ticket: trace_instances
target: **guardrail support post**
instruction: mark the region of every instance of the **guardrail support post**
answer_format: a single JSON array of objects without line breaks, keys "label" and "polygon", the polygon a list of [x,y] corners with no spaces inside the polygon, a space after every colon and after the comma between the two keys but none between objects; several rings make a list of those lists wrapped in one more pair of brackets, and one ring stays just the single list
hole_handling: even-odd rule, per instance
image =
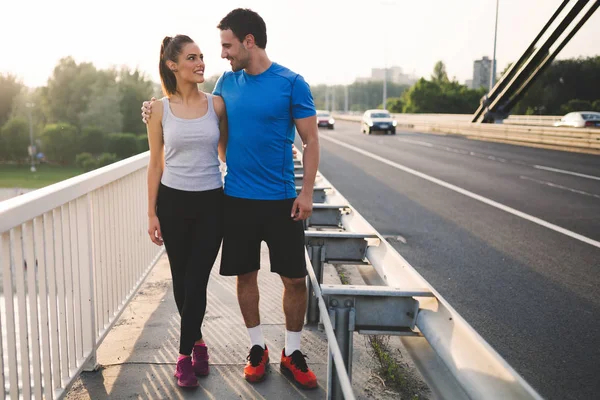
[{"label": "guardrail support post", "polygon": [[[310,257],[312,266],[319,284],[322,284],[323,280],[323,263],[324,259],[323,248],[323,243],[316,243],[308,246],[309,248]],[[315,324],[319,322],[320,316],[318,306],[318,301],[314,293],[313,285],[310,279],[308,281],[308,290],[307,315],[307,324]]]},{"label": "guardrail support post", "polygon": [[[339,299],[330,299],[329,305],[330,315],[334,328],[336,340],[340,348],[348,377],[351,379],[352,350],[353,344],[352,336],[353,334],[353,301],[349,299],[344,300],[342,304]],[[341,386],[338,379],[337,375],[332,369],[336,367],[328,367],[328,393],[331,393],[331,399],[336,400],[343,400],[344,398]],[[329,366],[333,365],[332,356],[330,352],[329,357]]]}]

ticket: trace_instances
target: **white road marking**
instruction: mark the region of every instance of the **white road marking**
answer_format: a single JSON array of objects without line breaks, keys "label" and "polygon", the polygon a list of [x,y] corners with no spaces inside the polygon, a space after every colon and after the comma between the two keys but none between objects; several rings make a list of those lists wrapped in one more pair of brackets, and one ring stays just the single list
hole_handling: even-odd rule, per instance
[{"label": "white road marking", "polygon": [[537,183],[549,186],[555,188],[566,190],[575,193],[588,196],[593,197],[600,199],[600,195],[598,195],[575,189],[560,185],[547,181],[540,180],[532,178],[525,176],[520,176],[521,179],[526,180],[532,181]]},{"label": "white road marking", "polygon": [[537,165],[533,165],[533,167],[537,169],[549,171],[566,174],[572,175],[585,178],[597,180],[600,180],[600,177],[589,175],[579,173],[570,171],[564,170],[548,167]]},{"label": "white road marking", "polygon": [[430,143],[416,140],[406,139],[399,139],[399,141],[415,144],[427,147],[434,147],[434,145]]},{"label": "white road marking", "polygon": [[496,208],[547,228],[570,237],[598,248],[600,248],[600,242],[561,227],[497,202],[439,179],[420,172],[367,151],[330,137],[322,135],[321,138],[373,159],[390,166],[421,178],[469,197]]}]

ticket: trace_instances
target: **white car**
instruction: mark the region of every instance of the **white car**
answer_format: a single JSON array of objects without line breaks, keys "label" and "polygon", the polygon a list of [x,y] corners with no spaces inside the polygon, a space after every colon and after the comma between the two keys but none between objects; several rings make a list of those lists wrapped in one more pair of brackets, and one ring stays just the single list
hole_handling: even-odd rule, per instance
[{"label": "white car", "polygon": [[371,134],[373,132],[378,131],[386,133],[396,134],[397,121],[394,120],[390,113],[386,110],[377,109],[367,110],[363,115],[361,123],[361,133]]},{"label": "white car", "polygon": [[583,111],[579,112],[572,112],[567,114],[558,121],[554,123],[554,126],[559,127],[591,128],[595,127],[600,128],[600,112],[588,111]]}]

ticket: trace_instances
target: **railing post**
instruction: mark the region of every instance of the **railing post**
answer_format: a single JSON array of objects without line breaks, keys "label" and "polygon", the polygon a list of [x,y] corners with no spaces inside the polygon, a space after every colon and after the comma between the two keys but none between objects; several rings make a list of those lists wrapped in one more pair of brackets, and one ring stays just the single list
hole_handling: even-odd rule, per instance
[{"label": "railing post", "polygon": [[[324,257],[322,244],[309,244],[308,247],[312,266],[319,284],[322,284],[323,280],[323,261]],[[319,322],[320,316],[318,306],[318,301],[315,295],[312,282],[309,278],[308,283],[307,319],[307,324],[315,324]]]},{"label": "railing post", "polygon": [[[80,209],[85,219],[84,224],[79,224],[78,229],[82,229],[79,234],[84,234],[85,240],[81,254],[87,262],[82,263],[82,298],[83,302],[82,306],[82,314],[85,322],[83,328],[83,346],[84,352],[89,349],[90,355],[83,367],[83,371],[94,371],[98,368],[96,342],[96,330],[95,285],[94,232],[93,225],[95,222],[93,219],[93,203],[91,194],[88,193],[85,198],[81,200],[81,205]],[[83,311],[87,308],[88,312]]]},{"label": "railing post", "polygon": [[[353,334],[353,316],[354,316],[352,300],[346,299],[342,305],[339,300],[334,298],[329,301],[330,317],[334,327],[335,337],[340,349],[348,377],[351,381]],[[328,397],[334,400],[343,400],[344,398],[341,386],[337,375],[333,370],[334,367],[328,367],[328,393],[331,393]],[[329,365],[333,366],[333,361],[331,351],[329,354]]]}]

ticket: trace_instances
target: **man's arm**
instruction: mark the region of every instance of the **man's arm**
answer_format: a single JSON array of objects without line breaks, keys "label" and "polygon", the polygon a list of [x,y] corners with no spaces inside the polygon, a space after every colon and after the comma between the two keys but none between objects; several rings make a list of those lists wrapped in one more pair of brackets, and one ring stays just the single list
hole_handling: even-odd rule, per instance
[{"label": "man's arm", "polygon": [[215,111],[219,119],[219,126],[220,134],[218,146],[218,154],[220,159],[224,164],[226,161],[226,150],[228,139],[228,123],[226,111],[226,107],[223,99],[219,96],[213,96],[213,102]]},{"label": "man's arm", "polygon": [[303,142],[303,182],[302,189],[295,202],[292,211],[292,217],[296,220],[304,220],[312,214],[314,185],[319,163],[320,155],[317,121],[316,116],[312,116],[295,120],[296,129]]}]

